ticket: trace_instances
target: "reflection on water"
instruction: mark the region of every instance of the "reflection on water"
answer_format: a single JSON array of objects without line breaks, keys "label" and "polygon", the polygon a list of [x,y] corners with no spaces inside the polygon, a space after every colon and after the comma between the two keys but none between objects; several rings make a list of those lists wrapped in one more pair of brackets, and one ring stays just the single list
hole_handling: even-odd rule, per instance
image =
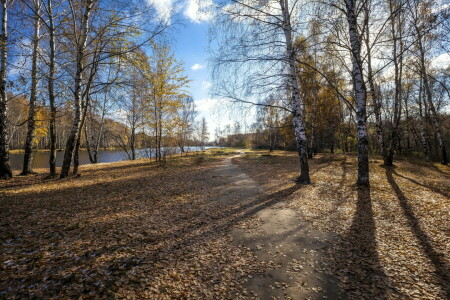
[{"label": "reflection on water", "polygon": [[[98,150],[98,162],[102,163],[114,162],[126,160],[129,158],[124,151],[118,150]],[[32,167],[37,169],[38,168],[49,168],[49,160],[50,152],[40,152],[34,152],[33,158],[33,162]],[[21,170],[23,165],[23,159],[24,153],[18,154],[10,154],[10,158],[11,166],[13,170]],[[80,165],[86,164],[90,164],[89,156],[87,151],[79,151],[79,159]],[[147,157],[154,157],[154,151],[149,151],[149,149],[138,149],[137,152],[137,158]],[[62,164],[64,153],[62,150],[61,152],[57,152],[56,163],[57,167],[60,167]],[[189,147],[189,151],[197,151],[201,150],[201,147]],[[180,151],[178,148],[170,151],[173,153],[179,153]],[[213,148],[211,147],[204,147],[204,149]],[[152,155],[150,156],[150,152]]]}]

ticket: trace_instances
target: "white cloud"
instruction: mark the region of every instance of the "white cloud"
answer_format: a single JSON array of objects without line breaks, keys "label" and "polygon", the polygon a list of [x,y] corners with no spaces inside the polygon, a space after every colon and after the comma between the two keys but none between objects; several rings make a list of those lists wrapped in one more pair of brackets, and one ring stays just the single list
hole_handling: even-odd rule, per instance
[{"label": "white cloud", "polygon": [[196,109],[201,113],[212,113],[215,106],[220,102],[216,99],[210,98],[206,98],[204,99],[194,100],[194,101],[196,105]]},{"label": "white cloud", "polygon": [[213,17],[213,1],[211,0],[187,0],[185,11],[184,10],[184,15],[192,21],[196,23],[200,23],[202,22],[211,20]]},{"label": "white cloud", "polygon": [[[223,13],[228,14],[231,19],[235,22],[253,22],[255,16],[256,18],[263,20],[269,20],[272,14],[274,16],[279,16],[281,13],[281,8],[278,1],[269,1],[261,2],[257,9],[251,9],[254,7],[254,3],[250,0],[245,0],[243,1],[230,3],[222,7],[221,9]],[[294,9],[292,9],[292,14],[296,13]],[[294,22],[296,18],[292,17],[292,21]]]},{"label": "white cloud", "polygon": [[170,23],[170,20],[173,15],[182,11],[185,16],[191,21],[197,23],[205,22],[210,20],[214,17],[213,8],[213,0],[146,0],[149,5],[155,9],[159,19]]},{"label": "white cloud", "polygon": [[208,130],[210,136],[214,136],[213,135],[215,128],[219,126],[219,117],[215,116],[220,105],[220,101],[218,99],[210,98],[206,98],[202,99],[194,100],[198,114],[196,119],[199,121],[204,117],[207,123]]},{"label": "white cloud", "polygon": [[208,90],[210,87],[211,89],[212,83],[208,81],[203,81],[201,85],[202,87],[202,89]]},{"label": "white cloud", "polygon": [[431,62],[432,67],[436,69],[448,69],[446,68],[450,67],[450,53],[443,53],[433,58]]},{"label": "white cloud", "polygon": [[205,66],[201,64],[195,63],[197,64],[195,64],[190,68],[195,71],[198,70],[205,68]]},{"label": "white cloud", "polygon": [[163,20],[167,22],[170,20],[174,11],[174,0],[146,0],[149,5],[154,7],[158,15],[159,19]]}]

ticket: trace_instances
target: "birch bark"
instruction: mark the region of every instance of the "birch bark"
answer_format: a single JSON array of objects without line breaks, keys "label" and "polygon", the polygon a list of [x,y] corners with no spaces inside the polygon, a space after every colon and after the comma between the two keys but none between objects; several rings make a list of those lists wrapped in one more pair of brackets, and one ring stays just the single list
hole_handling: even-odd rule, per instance
[{"label": "birch bark", "polygon": [[353,84],[356,101],[357,133],[358,173],[357,186],[369,186],[369,172],[368,149],[367,122],[366,104],[367,96],[367,91],[363,76],[363,72],[361,56],[361,39],[358,30],[358,22],[356,13],[355,0],[345,0],[346,15],[348,26],[351,50],[352,70]]},{"label": "birch bark", "polygon": [[77,138],[80,133],[81,111],[81,100],[82,96],[81,94],[84,65],[84,60],[88,34],[89,30],[89,20],[94,1],[92,0],[87,0],[85,4],[81,27],[81,33],[77,40],[76,69],[74,95],[74,118],[72,126],[66,145],[62,167],[60,175],[60,178],[66,178],[69,174],[71,165],[75,146],[76,146]]},{"label": "birch bark", "polygon": [[36,121],[35,117],[36,113],[37,91],[38,79],[38,66],[40,31],[40,4],[38,0],[33,0],[34,10],[34,24],[33,47],[32,60],[31,81],[32,79],[31,86],[29,106],[29,113],[27,123],[27,132],[24,150],[24,158],[22,175],[26,175],[32,173],[33,145],[34,136],[35,136]]},{"label": "birch bark", "polygon": [[50,111],[49,130],[50,144],[50,153],[49,162],[50,176],[56,176],[56,143],[57,139],[56,134],[56,110],[54,89],[55,67],[55,28],[53,19],[54,17],[53,15],[52,0],[48,0],[47,5],[48,16],[49,20],[48,24],[50,53],[49,54],[49,63],[48,86],[49,97]]},{"label": "birch bark", "polygon": [[400,12],[394,12],[398,9],[396,5],[395,1],[389,1],[389,5],[391,17],[390,19],[392,39],[393,39],[393,53],[392,51],[394,66],[394,82],[395,86],[394,97],[394,109],[393,124],[389,144],[386,155],[384,158],[384,165],[389,166],[393,166],[393,158],[395,149],[397,145],[398,130],[400,122],[401,114],[402,85],[402,65],[403,61],[402,36],[402,26]]},{"label": "birch bark", "polygon": [[289,83],[292,95],[292,102],[293,120],[294,132],[296,140],[296,144],[300,162],[300,174],[297,178],[297,183],[307,184],[311,183],[309,174],[308,155],[307,146],[308,146],[304,121],[303,114],[304,113],[301,106],[295,61],[295,52],[293,44],[291,20],[288,0],[282,0],[280,1],[283,20],[283,31],[286,43],[286,50],[289,73]]},{"label": "birch bark", "polygon": [[2,28],[0,44],[0,179],[4,179],[6,180],[12,178],[12,171],[10,166],[9,151],[9,143],[7,127],[7,105],[6,82],[7,51],[7,45],[8,35],[7,28],[8,14],[7,16],[8,5],[7,0],[2,0]]}]

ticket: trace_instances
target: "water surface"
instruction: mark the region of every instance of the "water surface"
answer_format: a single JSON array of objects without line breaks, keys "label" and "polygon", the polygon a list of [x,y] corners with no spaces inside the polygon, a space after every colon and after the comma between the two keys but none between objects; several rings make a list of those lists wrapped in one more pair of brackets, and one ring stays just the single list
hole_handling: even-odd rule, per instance
[{"label": "water surface", "polygon": [[[124,151],[120,150],[98,150],[98,163],[107,163],[121,161],[129,159]],[[33,159],[32,168],[49,168],[49,160],[50,152],[46,151],[36,151],[33,155]],[[21,170],[23,165],[23,153],[16,154],[10,154],[10,160],[11,166],[13,170]],[[149,151],[149,149],[138,149],[137,152],[137,158],[154,157],[154,151]],[[90,164],[89,156],[87,151],[79,151],[79,159],[80,165]],[[56,157],[56,166],[61,167],[64,155],[64,151],[58,151]],[[189,147],[189,151],[197,151],[201,150],[201,147],[193,146]],[[180,148],[172,149],[171,150],[172,153],[180,153]],[[204,149],[213,148],[211,147],[204,147]]]}]

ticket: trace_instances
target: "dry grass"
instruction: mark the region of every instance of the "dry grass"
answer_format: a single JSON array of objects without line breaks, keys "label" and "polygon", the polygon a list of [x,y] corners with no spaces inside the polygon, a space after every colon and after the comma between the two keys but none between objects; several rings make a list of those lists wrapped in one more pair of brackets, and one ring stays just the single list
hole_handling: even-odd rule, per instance
[{"label": "dry grass", "polygon": [[[301,221],[307,221],[320,230],[334,233],[339,239],[322,263],[322,270],[339,278],[344,289],[355,299],[447,299],[450,295],[449,289],[450,243],[450,198],[450,168],[428,164],[419,165],[406,161],[397,162],[395,167],[387,168],[381,166],[381,160],[371,160],[371,191],[358,190],[354,185],[356,181],[356,160],[354,156],[322,154],[313,159],[310,163],[313,184],[301,188],[287,197],[284,201],[301,213]],[[277,194],[292,187],[293,181],[298,174],[298,161],[295,153],[277,152],[272,154],[261,152],[247,154],[245,158],[236,160],[255,180],[266,187],[267,194]]]}]

